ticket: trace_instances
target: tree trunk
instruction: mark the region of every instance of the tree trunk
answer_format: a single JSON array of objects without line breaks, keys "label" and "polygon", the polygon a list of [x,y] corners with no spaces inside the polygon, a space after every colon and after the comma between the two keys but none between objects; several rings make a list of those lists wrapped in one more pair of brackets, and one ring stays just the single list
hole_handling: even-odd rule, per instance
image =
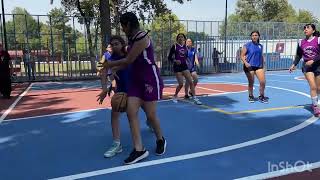
[{"label": "tree trunk", "polygon": [[111,28],[110,11],[110,7],[109,0],[99,0],[100,19],[101,35],[102,46],[101,47],[101,51],[104,52],[110,37],[111,37]]},{"label": "tree trunk", "polygon": [[94,45],[94,49],[95,51],[99,50],[97,49],[98,45],[98,38],[99,28],[99,24],[97,24],[101,22],[97,22],[95,25],[95,32]]},{"label": "tree trunk", "polygon": [[88,41],[89,54],[90,58],[89,57],[91,64],[91,68],[92,72],[95,72],[96,71],[95,56],[93,51],[92,36],[90,28],[90,20],[88,20],[85,18],[86,19],[85,22],[86,29]]}]

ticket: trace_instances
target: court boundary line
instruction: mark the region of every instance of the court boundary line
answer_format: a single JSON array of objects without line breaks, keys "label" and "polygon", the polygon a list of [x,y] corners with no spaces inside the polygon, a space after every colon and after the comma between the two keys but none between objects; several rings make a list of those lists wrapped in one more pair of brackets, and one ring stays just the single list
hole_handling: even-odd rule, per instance
[{"label": "court boundary line", "polygon": [[[250,113],[254,113],[265,112],[281,110],[293,109],[304,108],[304,106],[290,106],[276,107],[270,108],[256,109],[252,110],[234,111],[227,111],[220,108],[218,108],[206,105],[200,105],[200,107],[202,107],[206,109],[212,110],[213,111],[218,112],[229,115],[234,115]],[[180,101],[186,102],[191,104],[193,103],[186,100],[182,100]]]},{"label": "court boundary line", "polygon": [[15,107],[22,98],[26,95],[33,85],[33,83],[30,83],[28,87],[25,89],[23,93],[19,94],[18,98],[13,102],[5,112],[1,115],[0,120],[0,124],[4,121],[7,116]]},{"label": "court boundary line", "polygon": [[17,121],[21,120],[30,119],[37,118],[48,117],[52,116],[63,115],[75,113],[88,112],[92,111],[96,111],[105,109],[109,109],[107,108],[95,108],[95,109],[79,110],[78,111],[64,112],[58,113],[43,115],[34,116],[26,117],[19,118],[7,119],[3,121],[6,122]]},{"label": "court boundary line", "polygon": [[[209,88],[208,88],[197,86],[196,85],[196,89],[201,89],[210,91],[214,92],[223,93],[230,92],[228,91],[217,90]],[[201,84],[200,83],[200,85],[201,85]]]},{"label": "court boundary line", "polygon": [[[75,113],[88,112],[92,111],[105,110],[111,110],[111,106],[110,108],[104,107],[100,108],[97,108],[82,110],[73,111],[57,113],[52,114],[42,115],[26,117],[17,118],[7,119],[3,121],[6,122],[17,121],[21,120],[37,118],[47,117],[54,116],[70,114]],[[171,101],[171,99],[167,99],[159,101],[160,102]]]},{"label": "court boundary line", "polygon": [[[301,81],[306,81],[305,77],[303,76],[297,76],[293,78],[296,80]],[[301,77],[305,79],[300,79],[298,78],[302,78]]]},{"label": "court boundary line", "polygon": [[155,160],[138,163],[131,165],[127,165],[110,168],[83,173],[72,175],[54,178],[48,180],[63,180],[78,179],[85,178],[102,175],[118,172],[139,168],[174,162],[191,159],[212,155],[221,153],[254,145],[262,143],[281,137],[292,133],[304,128],[317,121],[319,119],[313,116],[312,117],[303,122],[295,126],[285,130],[260,138],[233,145],[223,147],[215,149],[204,151],[188,154],[182,155],[166,158]]},{"label": "court boundary line", "polygon": [[[88,112],[93,111],[104,110],[102,109],[108,110],[106,109],[111,110],[111,108],[104,107],[102,108],[98,108],[83,110],[73,111],[69,112],[65,112],[50,114],[34,116],[26,117],[17,118],[7,119],[3,121],[5,122],[16,121],[28,119],[38,118],[54,116],[70,114],[75,113]],[[243,90],[245,91],[230,92],[226,92],[213,94],[205,95],[202,97],[209,96],[215,96],[228,94],[239,93],[245,92],[248,90]],[[168,98],[170,99],[164,99],[157,101],[160,102],[172,101],[172,99]],[[168,85],[177,85],[175,84],[165,84]],[[206,84],[214,84],[212,83],[203,83]],[[162,93],[166,94],[169,92],[164,92]],[[200,97],[202,96],[198,96],[196,97]]]},{"label": "court boundary line", "polygon": [[[108,174],[118,172],[125,171],[138,168],[145,167],[174,162],[191,159],[212,155],[221,153],[254,145],[262,143],[276,139],[295,132],[304,128],[316,122],[320,118],[313,116],[297,125],[292,127],[276,133],[259,138],[240,143],[219,148],[204,151],[193,153],[175,156],[161,159],[142,162],[130,165],[125,165],[93,171],[78,174],[48,179],[51,180],[60,180],[79,179]],[[305,93],[297,91],[284,88],[270,86],[273,88],[291,92],[295,92],[306,97],[309,97],[309,95]]]}]

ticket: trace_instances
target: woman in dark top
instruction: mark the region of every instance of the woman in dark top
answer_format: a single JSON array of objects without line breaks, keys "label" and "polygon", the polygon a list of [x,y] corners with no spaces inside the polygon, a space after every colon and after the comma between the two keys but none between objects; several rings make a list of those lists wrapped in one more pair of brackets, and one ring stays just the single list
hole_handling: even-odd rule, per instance
[{"label": "woman in dark top", "polygon": [[13,72],[13,69],[10,56],[7,51],[3,49],[3,46],[1,42],[0,44],[0,92],[3,96],[4,98],[9,99],[11,94],[11,76]]}]

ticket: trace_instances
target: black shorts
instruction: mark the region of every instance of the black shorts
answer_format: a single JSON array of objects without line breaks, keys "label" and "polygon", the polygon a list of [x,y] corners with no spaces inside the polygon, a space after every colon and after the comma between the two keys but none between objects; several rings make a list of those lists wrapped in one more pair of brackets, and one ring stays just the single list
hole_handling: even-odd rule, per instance
[{"label": "black shorts", "polygon": [[313,72],[315,76],[319,76],[320,74],[320,62],[315,62],[310,66],[306,66],[304,61],[302,68],[302,72],[305,73],[309,72]]},{"label": "black shorts", "polygon": [[188,70],[188,68],[187,64],[179,64],[181,65],[174,64],[173,67],[173,69],[175,73],[180,72],[184,72],[182,71]]},{"label": "black shorts", "polygon": [[263,69],[263,67],[256,67],[252,66],[249,68],[247,68],[244,64],[243,67],[244,72],[247,72],[245,73],[252,71],[256,71],[260,69]]}]

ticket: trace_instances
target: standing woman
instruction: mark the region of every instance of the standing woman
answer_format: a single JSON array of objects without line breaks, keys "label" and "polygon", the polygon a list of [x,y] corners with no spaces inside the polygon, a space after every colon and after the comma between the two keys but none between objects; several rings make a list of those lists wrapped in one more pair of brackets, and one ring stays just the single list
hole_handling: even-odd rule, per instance
[{"label": "standing woman", "polygon": [[5,98],[10,100],[12,88],[11,87],[11,77],[13,73],[13,67],[10,56],[7,51],[3,49],[3,46],[1,42],[0,45],[0,92],[3,96]]},{"label": "standing woman", "polygon": [[258,79],[260,84],[259,93],[260,93],[259,97],[259,101],[263,103],[268,103],[268,99],[265,95],[265,87],[266,85],[265,74],[263,52],[263,47],[260,43],[260,35],[259,31],[253,31],[250,36],[251,36],[251,42],[246,43],[243,47],[241,51],[241,59],[244,65],[243,68],[244,71],[248,80],[248,82],[249,102],[252,103],[255,101],[253,93],[254,79],[255,74]]},{"label": "standing woman", "polygon": [[320,42],[319,33],[320,32],[316,31],[316,28],[314,24],[306,24],[304,27],[304,32],[306,36],[306,38],[301,40],[298,45],[297,52],[295,59],[292,65],[289,70],[291,72],[293,71],[299,62],[302,57],[304,61],[303,64],[302,71],[309,84],[310,88],[310,94],[312,102],[312,107],[315,116],[319,116],[320,114],[320,103],[318,99],[320,92],[320,76],[319,78],[320,72]]},{"label": "standing woman", "polygon": [[[122,152],[122,146],[120,142],[120,112],[118,112],[113,109],[112,108],[111,115],[111,122],[113,142],[110,148],[105,152],[104,156],[108,158],[114,156],[118,153]],[[107,60],[112,61],[116,61],[125,58],[126,52],[126,48],[125,50],[126,45],[124,39],[120,36],[112,36],[110,40],[110,45],[107,47],[110,48],[110,53],[112,49],[112,53],[107,59]],[[116,87],[115,91],[116,93],[121,92],[127,93],[129,81],[129,67],[125,67],[127,68],[119,69],[116,73],[116,74],[118,78],[111,78],[116,80]],[[103,101],[108,94],[109,94],[110,97],[110,92],[112,87],[107,87],[107,77],[113,76],[111,73],[107,75],[108,74],[104,72],[102,76],[101,75],[102,87],[103,87],[101,92],[98,96],[98,100],[101,105]],[[103,71],[108,71],[105,69],[103,69]]]},{"label": "standing woman", "polygon": [[133,164],[147,157],[149,153],[144,147],[142,143],[138,115],[139,108],[143,106],[148,120],[149,120],[154,130],[156,137],[156,147],[155,151],[157,155],[161,155],[165,153],[166,145],[166,141],[162,134],[159,120],[156,113],[157,107],[157,101],[162,98],[163,82],[159,74],[159,70],[155,63],[154,52],[152,43],[148,33],[140,30],[138,18],[133,12],[127,12],[120,16],[120,21],[122,29],[128,38],[128,52],[127,57],[116,61],[105,61],[103,65],[105,69],[116,67],[125,67],[131,64],[130,75],[130,81],[128,89],[127,114],[130,126],[134,148],[127,159],[125,160],[125,164]]},{"label": "standing woman", "polygon": [[[187,39],[186,43],[187,49],[187,62],[188,68],[191,74],[193,80],[194,86],[195,87],[197,86],[198,80],[198,75],[196,69],[196,64],[198,68],[199,66],[198,54],[196,48],[193,47],[193,43],[191,39]],[[189,90],[190,86],[188,82],[189,81],[186,81],[185,86],[185,98],[187,99],[189,98],[189,94],[192,95]]]},{"label": "standing woman", "polygon": [[200,105],[202,104],[196,96],[195,88],[191,74],[188,68],[187,62],[188,50],[186,44],[186,37],[183,33],[179,33],[176,38],[176,42],[171,48],[169,53],[168,60],[174,63],[173,68],[176,78],[178,82],[178,87],[177,85],[176,90],[173,99],[173,103],[177,103],[178,94],[183,86],[183,77],[184,77],[190,86],[191,91],[191,95],[195,103],[196,104]]}]

